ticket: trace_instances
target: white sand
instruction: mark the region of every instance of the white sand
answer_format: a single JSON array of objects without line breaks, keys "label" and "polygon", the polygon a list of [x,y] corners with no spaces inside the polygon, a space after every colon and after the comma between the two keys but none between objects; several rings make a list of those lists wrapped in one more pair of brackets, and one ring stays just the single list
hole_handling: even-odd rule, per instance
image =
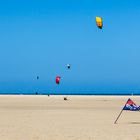
[{"label": "white sand", "polygon": [[[2,95],[0,98],[0,140],[140,140],[140,112],[123,111],[122,115],[115,126],[114,122],[125,103],[129,96],[123,97],[125,96],[68,96],[69,101],[64,101],[63,98],[64,96],[38,96],[12,95],[13,96],[5,95],[7,96]],[[133,96],[132,98],[136,103],[136,104],[140,105],[140,97]]]}]

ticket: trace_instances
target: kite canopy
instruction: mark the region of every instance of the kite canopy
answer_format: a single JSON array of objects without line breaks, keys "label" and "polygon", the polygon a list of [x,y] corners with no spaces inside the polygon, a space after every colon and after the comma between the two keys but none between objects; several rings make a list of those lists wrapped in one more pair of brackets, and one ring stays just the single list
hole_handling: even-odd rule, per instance
[{"label": "kite canopy", "polygon": [[123,110],[127,110],[134,111],[139,111],[140,110],[140,106],[137,105],[129,98],[124,107]]},{"label": "kite canopy", "polygon": [[60,76],[56,76],[56,84],[59,84],[60,83],[60,79],[61,77]]},{"label": "kite canopy", "polygon": [[103,24],[102,18],[97,16],[96,19],[96,24],[100,30],[101,28],[102,30]]},{"label": "kite canopy", "polygon": [[70,67],[70,64],[67,64],[67,68],[70,69],[71,65]]}]

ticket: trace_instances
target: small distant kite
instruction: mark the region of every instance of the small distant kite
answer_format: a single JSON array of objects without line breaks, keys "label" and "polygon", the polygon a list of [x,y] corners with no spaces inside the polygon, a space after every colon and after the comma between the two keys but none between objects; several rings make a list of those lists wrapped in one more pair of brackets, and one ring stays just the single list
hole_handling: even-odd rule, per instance
[{"label": "small distant kite", "polygon": [[61,77],[60,76],[56,76],[56,84],[59,84],[60,83],[60,79]]},{"label": "small distant kite", "polygon": [[71,65],[69,64],[67,64],[67,68],[70,69],[71,67]]},{"label": "small distant kite", "polygon": [[37,81],[39,78],[39,76],[37,76]]},{"label": "small distant kite", "polygon": [[96,19],[96,24],[99,29],[102,29],[103,25],[103,23],[102,18],[97,16]]}]

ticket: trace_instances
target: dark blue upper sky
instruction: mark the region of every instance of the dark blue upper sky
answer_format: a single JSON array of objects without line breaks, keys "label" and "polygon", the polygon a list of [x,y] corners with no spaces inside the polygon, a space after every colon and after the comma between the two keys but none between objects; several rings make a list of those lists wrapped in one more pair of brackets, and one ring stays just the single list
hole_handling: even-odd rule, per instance
[{"label": "dark blue upper sky", "polygon": [[[6,0],[0,2],[0,79],[0,92],[33,92],[37,91],[42,92],[50,92],[55,93],[60,92],[87,93],[126,92],[140,92],[140,41],[139,37],[140,29],[140,0],[67,0],[31,0],[26,0],[22,1],[14,0]],[[101,30],[96,27],[95,20],[95,16],[101,16],[103,19],[103,29]],[[55,78],[57,75],[61,76],[61,83],[59,86],[55,84]],[[71,63],[71,69],[67,71],[66,64]],[[35,80],[37,75],[41,77],[39,80]]]}]

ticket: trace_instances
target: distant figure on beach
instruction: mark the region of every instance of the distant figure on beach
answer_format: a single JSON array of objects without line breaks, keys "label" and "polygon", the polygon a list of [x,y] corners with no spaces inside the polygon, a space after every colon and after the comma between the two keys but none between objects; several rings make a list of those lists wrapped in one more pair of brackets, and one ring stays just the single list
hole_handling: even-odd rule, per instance
[{"label": "distant figure on beach", "polygon": [[64,100],[68,100],[67,97],[64,97]]},{"label": "distant figure on beach", "polygon": [[38,95],[38,92],[34,93],[37,95]]}]

